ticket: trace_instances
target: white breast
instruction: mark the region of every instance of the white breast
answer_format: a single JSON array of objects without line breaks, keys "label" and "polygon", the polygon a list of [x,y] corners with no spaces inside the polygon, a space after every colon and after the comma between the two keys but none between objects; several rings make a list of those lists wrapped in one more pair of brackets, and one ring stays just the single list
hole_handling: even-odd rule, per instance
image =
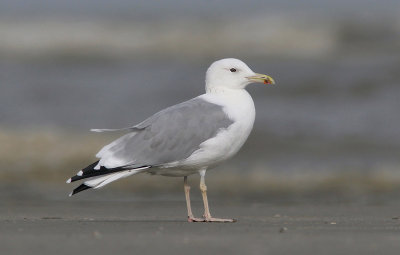
[{"label": "white breast", "polygon": [[225,89],[212,93],[208,93],[201,96],[204,100],[209,102],[223,106],[225,112],[234,123],[230,125],[227,129],[223,130],[214,137],[202,143],[199,150],[195,151],[188,159],[178,163],[179,167],[190,168],[197,168],[197,169],[214,165],[235,155],[246,141],[253,127],[255,116],[255,109],[253,100],[246,90],[237,90]]}]

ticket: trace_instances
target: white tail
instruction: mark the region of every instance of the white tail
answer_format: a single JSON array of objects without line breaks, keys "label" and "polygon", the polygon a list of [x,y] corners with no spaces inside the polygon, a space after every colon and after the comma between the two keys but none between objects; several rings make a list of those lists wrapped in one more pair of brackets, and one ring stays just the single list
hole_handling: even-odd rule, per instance
[{"label": "white tail", "polygon": [[144,167],[140,168],[114,173],[99,177],[94,178],[90,180],[84,182],[84,184],[90,187],[95,189],[100,188],[110,183],[119,179],[123,178],[142,172],[142,170],[149,168],[150,167]]}]

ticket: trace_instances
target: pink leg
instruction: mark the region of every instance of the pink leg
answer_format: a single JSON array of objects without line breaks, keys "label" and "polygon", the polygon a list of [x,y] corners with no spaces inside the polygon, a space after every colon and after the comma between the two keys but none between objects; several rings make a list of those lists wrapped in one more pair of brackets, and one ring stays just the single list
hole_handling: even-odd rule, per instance
[{"label": "pink leg", "polygon": [[211,215],[209,209],[207,194],[207,187],[205,184],[205,174],[206,170],[201,170],[203,171],[200,171],[201,178],[200,183],[200,189],[202,194],[204,205],[204,215],[203,215],[205,223],[206,222],[221,222],[226,223],[234,222],[238,221],[235,219],[231,219],[213,218]]},{"label": "pink leg", "polygon": [[196,218],[194,217],[191,209],[190,196],[190,187],[187,183],[187,176],[185,176],[184,179],[184,188],[186,201],[188,213],[188,222],[203,222],[206,220],[202,218]]}]

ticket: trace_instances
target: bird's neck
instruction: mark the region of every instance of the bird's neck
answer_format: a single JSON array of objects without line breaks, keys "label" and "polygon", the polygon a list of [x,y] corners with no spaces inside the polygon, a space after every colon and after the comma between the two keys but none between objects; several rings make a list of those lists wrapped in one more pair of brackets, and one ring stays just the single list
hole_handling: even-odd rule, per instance
[{"label": "bird's neck", "polygon": [[219,86],[206,86],[206,94],[234,94],[246,92],[244,89],[233,89],[225,87]]},{"label": "bird's neck", "polygon": [[238,103],[240,102],[244,104],[248,104],[250,108],[254,108],[254,103],[251,96],[250,95],[245,89],[234,89],[223,87],[213,87],[206,90],[206,94],[203,95],[205,96],[214,103],[221,105],[225,105],[230,104],[234,105],[236,108],[239,104]]}]

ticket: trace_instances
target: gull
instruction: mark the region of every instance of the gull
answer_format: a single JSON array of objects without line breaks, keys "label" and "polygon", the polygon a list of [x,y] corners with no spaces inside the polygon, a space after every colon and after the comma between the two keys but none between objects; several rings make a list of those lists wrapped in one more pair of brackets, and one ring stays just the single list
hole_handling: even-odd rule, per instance
[{"label": "gull", "polygon": [[[127,133],[102,148],[96,156],[99,160],[81,170],[74,176],[67,180],[67,183],[89,178],[72,191],[70,196],[90,188],[97,189],[119,179],[140,173],[176,177],[183,177],[186,202],[189,222],[235,222],[235,219],[212,218],[209,208],[205,180],[206,171],[235,155],[246,141],[253,127],[255,116],[255,108],[252,98],[245,88],[251,83],[275,84],[274,79],[267,75],[255,73],[243,61],[233,58],[227,58],[213,62],[206,72],[205,87],[206,93],[184,102],[167,108],[155,114],[137,125],[121,129],[91,129],[95,132],[120,131]],[[200,185],[204,206],[204,213],[202,218],[195,218],[192,212],[190,201],[190,187],[187,182],[188,176],[196,173],[200,174]]]}]

